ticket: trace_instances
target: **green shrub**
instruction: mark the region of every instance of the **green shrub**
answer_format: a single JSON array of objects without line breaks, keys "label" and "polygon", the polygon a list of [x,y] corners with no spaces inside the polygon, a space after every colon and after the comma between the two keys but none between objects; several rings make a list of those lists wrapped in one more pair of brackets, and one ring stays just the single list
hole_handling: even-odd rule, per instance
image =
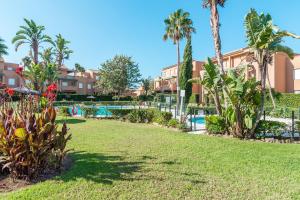
[{"label": "green shrub", "polygon": [[296,130],[300,132],[300,121],[296,121]]},{"label": "green shrub", "polygon": [[129,113],[133,111],[135,109],[109,109],[109,113],[110,112],[112,113],[112,117],[116,119],[120,119],[126,117]]},{"label": "green shrub", "polygon": [[266,133],[273,133],[275,135],[280,135],[282,132],[283,131],[287,129],[287,125],[285,123],[276,121],[260,120],[256,129],[255,128],[255,133],[257,134],[261,134],[265,132]]},{"label": "green shrub", "polygon": [[141,101],[153,101],[154,100],[154,96],[152,95],[140,95],[139,97],[138,95],[138,100]]},{"label": "green shrub", "polygon": [[69,110],[69,107],[65,106],[61,106],[60,108],[59,106],[59,114],[65,117],[70,116],[71,116],[71,114]]},{"label": "green shrub", "polygon": [[138,109],[131,111],[127,116],[127,118],[130,122],[135,123],[150,123],[152,122],[154,117],[154,113],[152,109]]},{"label": "green shrub", "polygon": [[90,116],[95,117],[97,114],[98,108],[96,107],[81,107],[81,110],[83,111],[83,115],[85,118],[92,117]]},{"label": "green shrub", "polygon": [[209,134],[223,134],[225,131],[225,122],[224,118],[221,117],[216,115],[207,115],[205,118],[205,120],[206,128]]},{"label": "green shrub", "polygon": [[177,128],[183,131],[188,131],[189,130],[186,123],[178,123]]},{"label": "green shrub", "polygon": [[176,119],[170,119],[168,123],[168,127],[177,128],[179,124],[179,121]]},{"label": "green shrub", "polygon": [[[281,93],[277,99],[276,97],[275,103],[276,101],[276,106],[282,107],[286,107],[297,108],[297,110],[300,106],[300,94],[286,93]],[[270,100],[265,102],[269,105],[272,105],[272,104]]]},{"label": "green shrub", "polygon": [[172,118],[172,113],[168,112],[163,112],[157,111],[155,112],[154,121],[162,125],[168,125],[168,123]]}]

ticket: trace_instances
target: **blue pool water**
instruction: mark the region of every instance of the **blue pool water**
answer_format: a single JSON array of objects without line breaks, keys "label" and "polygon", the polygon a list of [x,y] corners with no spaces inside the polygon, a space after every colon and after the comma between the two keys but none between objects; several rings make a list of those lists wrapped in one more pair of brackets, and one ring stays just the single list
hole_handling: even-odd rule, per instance
[{"label": "blue pool water", "polygon": [[192,118],[192,122],[194,123],[195,122],[198,124],[205,124],[205,118],[203,117],[194,117],[196,118]]},{"label": "blue pool water", "polygon": [[[96,106],[97,109],[98,107],[97,114],[99,116],[108,116],[106,117],[112,116],[112,113],[108,111],[110,110],[108,109],[119,109],[126,108],[126,106]],[[74,114],[75,115],[83,115],[83,111],[81,110],[80,106],[75,106],[75,109],[72,108],[74,107],[69,107],[69,112]]]}]

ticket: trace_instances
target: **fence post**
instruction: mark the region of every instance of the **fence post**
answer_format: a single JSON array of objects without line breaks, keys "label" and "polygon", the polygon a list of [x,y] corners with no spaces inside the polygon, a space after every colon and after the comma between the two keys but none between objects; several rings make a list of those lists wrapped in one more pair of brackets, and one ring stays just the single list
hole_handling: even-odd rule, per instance
[{"label": "fence post", "polygon": [[175,116],[175,120],[176,119],[177,113],[177,106],[175,104],[175,114],[174,112]]},{"label": "fence post", "polygon": [[191,107],[190,114],[190,121],[191,131],[193,131],[192,117],[192,109]]},{"label": "fence post", "polygon": [[[263,113],[263,119],[265,123],[266,120],[266,116],[265,109]],[[266,131],[264,127],[263,135],[264,133],[264,139],[266,135]]]},{"label": "fence post", "polygon": [[194,114],[194,129],[196,132],[196,122],[195,109],[193,110],[194,112],[193,111]]},{"label": "fence post", "polygon": [[295,115],[293,114],[295,114],[293,110],[292,113],[292,138],[294,139],[295,123],[294,121]]}]

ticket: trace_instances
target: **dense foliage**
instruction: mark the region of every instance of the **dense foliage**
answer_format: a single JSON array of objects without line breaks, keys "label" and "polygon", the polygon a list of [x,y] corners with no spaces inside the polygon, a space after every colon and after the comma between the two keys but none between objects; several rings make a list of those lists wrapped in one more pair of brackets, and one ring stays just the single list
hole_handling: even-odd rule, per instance
[{"label": "dense foliage", "polygon": [[269,133],[273,134],[277,136],[279,136],[283,133],[282,132],[287,130],[287,125],[285,123],[276,121],[262,120],[260,120],[257,127],[256,128],[255,133],[261,135],[265,133]]},{"label": "dense foliage", "polygon": [[5,43],[4,45],[4,40],[0,37],[0,57],[1,59],[3,55],[7,55],[8,54],[7,49],[8,51],[8,47],[7,47]]},{"label": "dense foliage", "polygon": [[189,103],[191,95],[192,95],[192,83],[188,81],[192,78],[193,72],[193,65],[192,50],[191,37],[188,37],[184,52],[183,61],[180,67],[180,79],[179,77],[180,88],[183,90],[185,90],[185,97],[184,99],[185,103]]},{"label": "dense foliage", "polygon": [[7,169],[13,178],[25,178],[30,179],[34,178],[47,169],[51,167],[60,168],[63,160],[68,150],[65,149],[67,141],[71,139],[71,135],[67,133],[67,128],[65,122],[60,131],[55,123],[56,115],[56,111],[52,106],[48,106],[42,109],[40,113],[36,115],[36,101],[32,99],[28,100],[21,100],[15,109],[10,103],[5,102],[0,109],[0,148],[2,169]]},{"label": "dense foliage", "polygon": [[[88,95],[72,94],[58,94],[57,97],[56,101],[91,101],[91,99],[87,98],[88,97],[92,95]],[[98,101],[114,101],[113,96],[111,95],[94,95],[95,99],[94,97],[93,101],[97,102]],[[131,101],[132,99],[132,97],[130,96],[122,96],[124,97],[119,97],[118,101]]]},{"label": "dense foliage", "polygon": [[223,134],[225,131],[225,127],[226,127],[224,118],[221,117],[217,115],[209,115],[205,116],[205,122],[206,128],[209,134]]},{"label": "dense foliage", "polygon": [[115,94],[119,96],[125,93],[126,89],[134,89],[141,80],[141,76],[138,64],[133,61],[131,57],[120,55],[116,55],[113,59],[109,60],[102,64],[99,70],[99,77],[102,77],[96,82],[96,87],[104,94]]},{"label": "dense foliage", "polygon": [[94,106],[82,106],[81,109],[83,113],[83,116],[86,118],[91,117],[95,117],[97,114],[98,108]]},{"label": "dense foliage", "polygon": [[[286,93],[281,93],[277,99],[275,99],[276,108],[277,107],[286,107],[295,108],[299,109],[300,107],[300,94]],[[272,103],[269,101],[267,101],[266,104],[269,105]]]}]

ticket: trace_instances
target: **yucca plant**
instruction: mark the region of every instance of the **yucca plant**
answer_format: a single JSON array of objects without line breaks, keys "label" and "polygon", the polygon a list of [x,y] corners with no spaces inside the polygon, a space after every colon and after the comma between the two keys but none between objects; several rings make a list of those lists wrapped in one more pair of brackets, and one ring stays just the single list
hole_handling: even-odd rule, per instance
[{"label": "yucca plant", "polygon": [[32,105],[32,100],[21,100],[14,110],[10,104],[0,107],[0,148],[2,168],[8,170],[12,178],[20,178],[31,179],[36,177],[45,169],[52,167],[60,167],[67,150],[65,150],[67,141],[71,140],[71,135],[67,133],[67,128],[65,122],[59,132],[58,127],[55,123],[56,115],[55,109],[51,106],[44,108],[41,112],[37,114],[27,109]]}]

